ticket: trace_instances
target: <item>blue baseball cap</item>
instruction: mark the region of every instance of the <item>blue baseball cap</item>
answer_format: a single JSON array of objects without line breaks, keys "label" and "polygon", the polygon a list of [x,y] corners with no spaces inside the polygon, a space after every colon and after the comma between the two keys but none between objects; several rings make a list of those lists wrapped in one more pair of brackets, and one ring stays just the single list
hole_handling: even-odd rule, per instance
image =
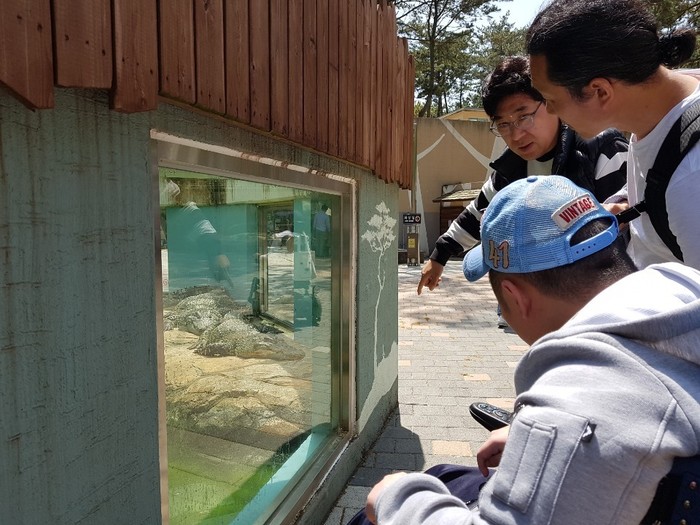
[{"label": "blue baseball cap", "polygon": [[[481,244],[468,252],[463,261],[463,272],[469,281],[477,281],[492,269],[504,273],[529,273],[567,265],[601,250],[614,242],[618,234],[618,225],[615,216],[603,208],[590,192],[577,186],[567,178],[555,175],[533,176],[513,182],[497,193],[483,214],[481,225]],[[609,218],[611,223],[608,228],[589,239],[572,246],[571,238],[581,227],[598,218]]]}]

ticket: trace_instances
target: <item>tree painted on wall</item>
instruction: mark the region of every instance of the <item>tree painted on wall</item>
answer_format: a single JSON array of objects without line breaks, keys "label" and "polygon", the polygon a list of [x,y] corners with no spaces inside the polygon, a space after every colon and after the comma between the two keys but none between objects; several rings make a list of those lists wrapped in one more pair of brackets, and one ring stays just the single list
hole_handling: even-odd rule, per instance
[{"label": "tree painted on wall", "polygon": [[378,292],[375,306],[374,325],[374,342],[375,362],[378,363],[385,357],[385,351],[378,352],[378,312],[386,277],[386,262],[385,257],[386,253],[392,245],[396,238],[395,229],[397,222],[395,218],[391,216],[391,211],[383,201],[375,207],[378,213],[374,215],[367,223],[372,228],[367,230],[362,234],[361,238],[369,243],[371,250],[379,253],[377,274]]}]

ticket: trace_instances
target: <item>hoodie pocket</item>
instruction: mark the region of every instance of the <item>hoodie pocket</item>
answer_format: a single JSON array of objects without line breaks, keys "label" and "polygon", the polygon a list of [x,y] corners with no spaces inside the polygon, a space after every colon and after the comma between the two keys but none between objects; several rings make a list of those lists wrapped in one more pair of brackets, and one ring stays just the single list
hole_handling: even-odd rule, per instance
[{"label": "hoodie pocket", "polygon": [[[533,407],[525,407],[512,422],[508,438],[499,469],[493,479],[492,491],[495,498],[523,514],[537,514],[536,523],[544,524],[548,523],[572,457],[590,430],[589,419],[552,409],[540,409]],[[537,505],[531,505],[536,499]]]}]

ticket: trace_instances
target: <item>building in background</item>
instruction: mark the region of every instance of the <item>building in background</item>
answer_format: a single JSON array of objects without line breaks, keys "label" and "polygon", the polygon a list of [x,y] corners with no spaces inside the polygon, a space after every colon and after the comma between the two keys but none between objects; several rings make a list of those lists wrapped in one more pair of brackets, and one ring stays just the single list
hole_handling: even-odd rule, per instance
[{"label": "building in background", "polygon": [[[421,253],[427,256],[431,252],[437,239],[475,195],[471,190],[478,190],[490,172],[489,162],[500,154],[506,147],[502,139],[495,137],[489,130],[490,121],[483,110],[465,108],[440,118],[415,118],[415,139],[416,149],[414,183],[412,188],[401,192],[400,208],[402,212],[415,212],[423,215],[420,237]],[[449,195],[450,191],[444,188],[458,188],[466,191],[462,193]]]}]

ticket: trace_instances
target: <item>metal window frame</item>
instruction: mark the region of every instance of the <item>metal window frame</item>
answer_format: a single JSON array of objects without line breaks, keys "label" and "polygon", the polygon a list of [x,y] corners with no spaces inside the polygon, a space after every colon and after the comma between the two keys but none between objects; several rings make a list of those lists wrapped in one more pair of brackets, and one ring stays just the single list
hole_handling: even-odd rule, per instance
[{"label": "metal window frame", "polygon": [[159,434],[162,523],[169,524],[167,467],[168,463],[166,421],[162,291],[161,285],[159,167],[177,168],[215,176],[305,189],[333,194],[340,197],[340,210],[334,210],[334,217],[341,219],[332,221],[332,251],[339,255],[331,260],[331,278],[333,309],[339,313],[331,334],[331,348],[339,348],[332,361],[333,413],[337,413],[339,434],[323,446],[312,463],[290,484],[294,486],[280,497],[257,523],[293,523],[296,515],[308,501],[348,445],[355,432],[356,410],[355,371],[355,274],[357,250],[357,185],[354,179],[230,148],[204,143],[154,130],[151,133],[150,156],[153,188],[155,266],[156,276],[155,281],[159,415]]}]

